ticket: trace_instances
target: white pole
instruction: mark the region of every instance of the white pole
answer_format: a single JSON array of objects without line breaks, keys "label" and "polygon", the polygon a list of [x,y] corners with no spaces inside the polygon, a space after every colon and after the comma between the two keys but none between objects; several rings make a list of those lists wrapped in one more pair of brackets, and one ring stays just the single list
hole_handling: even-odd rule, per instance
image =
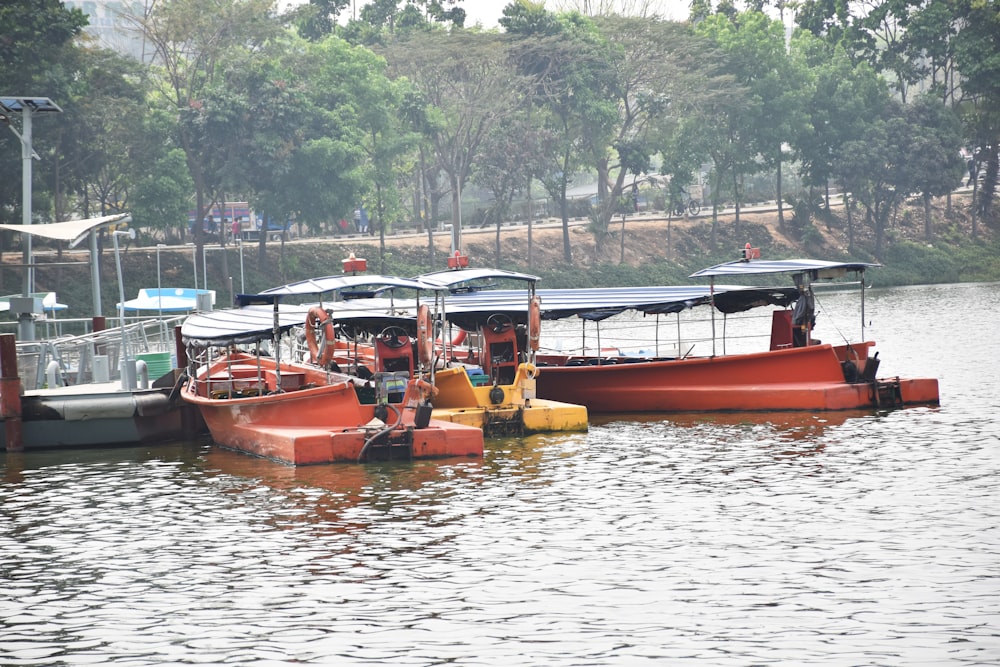
[{"label": "white pole", "polygon": [[242,238],[241,236],[236,239],[236,241],[239,252],[240,269],[241,283],[241,293],[245,293],[244,270],[244,261],[242,245]]},{"label": "white pole", "polygon": [[92,288],[93,316],[98,317],[102,315],[102,306],[100,284],[99,256],[97,245],[97,231],[93,228],[89,233],[90,261]]},{"label": "white pole", "polygon": [[[22,108],[22,222],[26,229],[32,222],[32,114],[31,104],[23,103]],[[23,284],[23,297],[30,297],[34,287],[34,269],[32,265],[32,234],[24,234],[22,238],[24,245],[23,256],[26,269]]]},{"label": "white pole", "polygon": [[119,249],[118,236],[124,236],[135,237],[134,228],[127,231],[117,230],[112,233],[115,253],[120,302],[119,303],[119,310],[121,337],[121,364],[120,373],[122,390],[130,390],[133,386],[129,375],[129,358],[125,326],[125,299]]},{"label": "white pole", "polygon": [[192,245],[193,257],[194,283],[194,288],[197,289],[198,287],[197,256],[197,246],[194,244],[189,244]]},{"label": "white pole", "polygon": [[157,291],[158,303],[159,317],[162,321],[163,316],[162,311],[162,297],[161,274],[160,253],[161,249],[165,247],[165,244],[156,244],[157,272]]}]

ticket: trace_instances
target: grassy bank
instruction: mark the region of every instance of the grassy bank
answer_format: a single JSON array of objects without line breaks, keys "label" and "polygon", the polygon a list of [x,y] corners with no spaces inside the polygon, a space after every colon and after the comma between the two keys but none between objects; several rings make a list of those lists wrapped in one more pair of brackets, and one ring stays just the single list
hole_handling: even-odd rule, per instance
[{"label": "grassy bank", "polygon": [[[714,231],[708,218],[670,220],[655,217],[627,220],[624,227],[616,223],[599,241],[585,223],[578,222],[569,230],[572,246],[572,261],[566,262],[563,255],[563,230],[559,224],[539,225],[531,232],[532,264],[528,263],[528,230],[525,224],[501,229],[499,257],[495,230],[469,230],[462,239],[473,266],[496,266],[541,275],[545,288],[690,283],[689,275],[700,268],[734,259],[747,241],[760,248],[765,258],[806,257],[835,260],[876,261],[872,237],[856,229],[854,251],[848,254],[847,220],[835,209],[800,221],[787,212],[783,225],[774,212],[745,214],[737,224],[733,215],[720,217]],[[294,280],[342,273],[342,260],[350,253],[369,259],[369,272],[408,276],[445,267],[449,237],[438,234],[432,259],[426,234],[387,238],[383,255],[378,238],[310,239],[283,244],[268,243],[262,256],[257,245],[244,249],[242,271],[236,249],[208,252],[208,288],[217,290],[217,305],[229,304],[231,292],[253,292]],[[935,204],[932,241],[924,239],[922,211],[903,212],[888,231],[881,269],[869,272],[867,278],[877,286],[964,282],[1000,281],[1000,235],[993,227],[980,223],[974,240],[966,209],[958,199],[949,210],[945,202]],[[141,288],[169,287],[191,287],[194,283],[192,248],[160,249],[158,277],[156,248],[127,246],[121,254],[126,298],[133,298]],[[41,265],[36,270],[36,292],[56,291],[60,302],[71,305],[67,317],[91,316],[91,272],[85,264],[66,265],[66,261],[87,261],[86,253],[47,253],[41,248],[36,259]],[[101,255],[102,306],[105,315],[114,315],[119,290],[113,252],[108,243]],[[15,294],[21,291],[23,268],[10,265],[19,263],[20,254],[4,256],[1,293]]]}]

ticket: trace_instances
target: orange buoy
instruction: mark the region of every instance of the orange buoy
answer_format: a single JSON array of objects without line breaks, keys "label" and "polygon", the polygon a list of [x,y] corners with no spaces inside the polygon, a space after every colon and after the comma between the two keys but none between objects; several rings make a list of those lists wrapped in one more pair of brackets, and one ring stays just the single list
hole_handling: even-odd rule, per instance
[{"label": "orange buoy", "polygon": [[529,317],[528,328],[529,346],[534,351],[539,350],[540,334],[540,323],[541,319],[540,306],[540,298],[534,295],[529,305]]},{"label": "orange buoy", "polygon": [[[325,366],[333,359],[335,348],[333,341],[335,335],[334,331],[333,320],[325,310],[318,306],[313,306],[308,311],[305,322],[306,341],[310,355],[310,362]],[[316,335],[316,330],[320,330],[323,337],[322,347]]]},{"label": "orange buoy", "polygon": [[431,335],[431,328],[429,308],[426,304],[421,304],[418,309],[417,322],[418,353],[421,364],[428,366],[432,363],[433,357],[433,338]]}]

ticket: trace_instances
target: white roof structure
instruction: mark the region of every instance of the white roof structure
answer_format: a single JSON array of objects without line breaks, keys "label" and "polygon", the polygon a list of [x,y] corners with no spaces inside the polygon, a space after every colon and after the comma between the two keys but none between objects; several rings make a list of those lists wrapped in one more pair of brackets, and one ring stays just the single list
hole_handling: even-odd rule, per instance
[{"label": "white roof structure", "polygon": [[132,218],[130,213],[120,213],[113,215],[93,218],[52,223],[24,225],[20,224],[0,224],[0,229],[22,233],[54,240],[69,242],[71,248],[87,237],[90,231],[106,225],[131,223]]}]

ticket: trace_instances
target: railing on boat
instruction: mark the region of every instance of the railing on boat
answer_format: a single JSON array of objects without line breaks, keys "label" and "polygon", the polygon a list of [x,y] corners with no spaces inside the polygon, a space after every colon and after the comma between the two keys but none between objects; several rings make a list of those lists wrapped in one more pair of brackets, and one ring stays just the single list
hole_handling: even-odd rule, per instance
[{"label": "railing on boat", "polygon": [[[125,325],[124,335],[120,326],[96,332],[42,338],[36,341],[18,341],[17,346],[19,374],[24,390],[32,390],[51,386],[54,380],[57,386],[121,380],[123,353],[122,342],[127,346],[129,359],[135,360],[137,356],[151,353],[172,354],[174,350],[174,329],[182,323],[184,315],[170,318],[142,318]],[[80,324],[91,320],[68,320],[60,320],[60,324]]]}]

